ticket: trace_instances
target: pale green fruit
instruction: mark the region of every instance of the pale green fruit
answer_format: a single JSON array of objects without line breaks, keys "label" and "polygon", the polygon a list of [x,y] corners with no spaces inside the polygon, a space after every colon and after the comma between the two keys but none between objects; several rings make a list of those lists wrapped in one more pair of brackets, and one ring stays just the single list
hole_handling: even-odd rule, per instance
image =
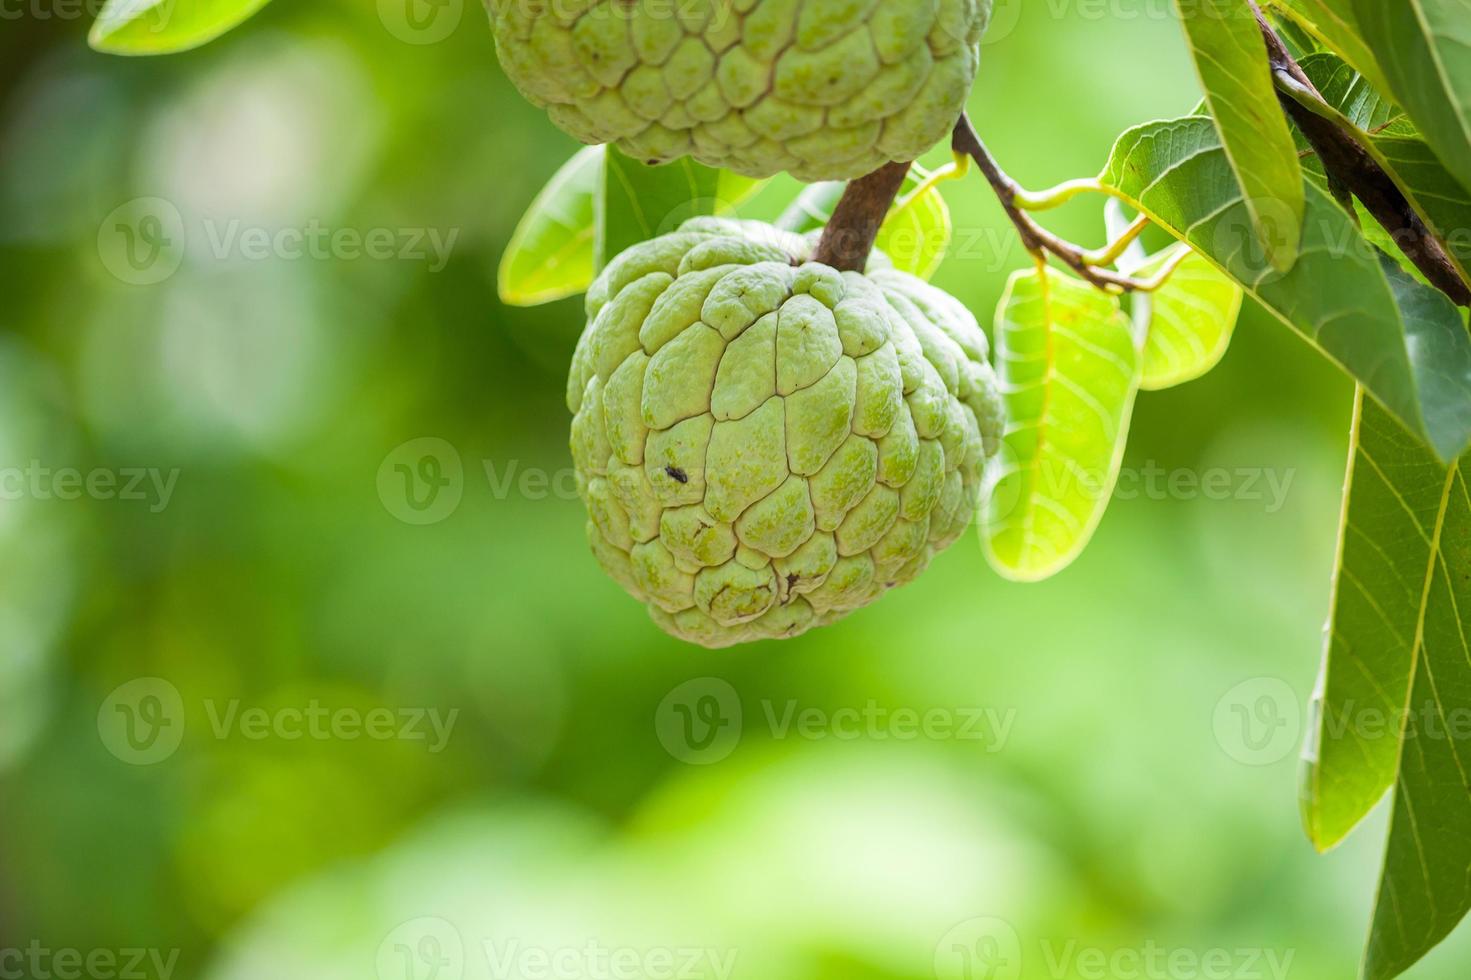
[{"label": "pale green fruit", "polygon": [[992,0],[488,0],[502,66],[518,88],[566,131],[588,144],[613,143],[635,158],[658,164],[684,156],[758,178],[786,171],[803,180],[845,180],[865,175],[889,162],[913,160],[950,134],[976,76],[979,42],[990,17]]},{"label": "pale green fruit", "polygon": [[697,217],[673,233],[635,246],[611,262],[588,291],[588,326],[578,343],[570,375],[571,446],[593,551],[605,569],[672,635],[711,647],[793,636],[846,615],[914,577],[967,527],[976,507],[983,465],[1000,444],[1002,408],[983,332],[959,301],[913,277],[872,263],[868,274],[842,273],[811,260],[812,241],[757,222]]}]

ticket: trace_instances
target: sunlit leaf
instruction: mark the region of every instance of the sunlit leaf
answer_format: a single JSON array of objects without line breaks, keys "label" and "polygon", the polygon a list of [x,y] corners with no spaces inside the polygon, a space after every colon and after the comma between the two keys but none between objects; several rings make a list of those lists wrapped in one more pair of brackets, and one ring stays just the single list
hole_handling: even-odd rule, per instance
[{"label": "sunlit leaf", "polygon": [[[498,273],[498,288],[502,301],[512,305],[533,306],[585,292],[595,276],[596,226],[596,203],[605,173],[606,147],[594,146],[581,149],[543,188],[521,219],[502,257]],[[726,213],[760,190],[767,181],[743,177],[727,171],[718,171],[714,181],[713,209],[717,213]],[[702,186],[712,186],[707,174],[698,175]],[[684,171],[670,170],[670,174],[684,175]],[[640,180],[658,177],[656,173]]]},{"label": "sunlit leaf", "polygon": [[[1194,251],[1175,270],[1166,284],[1149,297],[1151,314],[1142,363],[1141,387],[1147,391],[1174,387],[1205,375],[1220,362],[1230,343],[1243,301],[1243,289]],[[1145,278],[1153,277],[1186,246],[1180,244],[1153,258],[1133,274]]]},{"label": "sunlit leaf", "polygon": [[1209,108],[1218,127],[1224,149],[1244,192],[1244,201],[1253,229],[1272,266],[1280,271],[1290,270],[1298,257],[1305,206],[1301,166],[1292,135],[1277,98],[1265,44],[1249,0],[1176,0]]},{"label": "sunlit leaf", "polygon": [[1186,240],[1274,313],[1365,386],[1374,397],[1446,460],[1457,458],[1471,441],[1471,341],[1462,312],[1444,295],[1416,281],[1366,241],[1349,216],[1324,192],[1309,184],[1302,256],[1290,274],[1278,274],[1254,251],[1249,219],[1240,190],[1210,119],[1193,117],[1144,125],[1121,136],[1102,178],[1177,237]]},{"label": "sunlit leaf", "polygon": [[917,194],[912,194],[911,189],[917,176],[912,170],[899,205],[887,215],[874,246],[889,256],[896,268],[928,281],[943,262],[953,233],[950,211],[938,187],[932,186]]},{"label": "sunlit leaf", "polygon": [[129,55],[154,55],[180,52],[203,45],[232,29],[259,11],[270,0],[108,0],[91,28],[89,42],[94,49],[107,53]]},{"label": "sunlit leaf", "polygon": [[1406,109],[1442,161],[1466,188],[1471,190],[1471,0],[1354,0],[1353,6],[1366,41],[1372,47],[1388,81],[1390,95]]},{"label": "sunlit leaf", "polygon": [[1449,469],[1360,390],[1327,653],[1318,699],[1319,728],[1308,747],[1303,801],[1306,826],[1315,845],[1324,850],[1340,842],[1392,786],[1396,792],[1388,845],[1364,970],[1368,980],[1386,980],[1403,972],[1445,937],[1471,907],[1467,885],[1471,864],[1471,796],[1468,792],[1471,754],[1466,721],[1471,715],[1471,507],[1466,459]]},{"label": "sunlit leaf", "polygon": [[[942,263],[953,234],[951,215],[938,186],[930,186],[920,193],[915,193],[929,173],[914,165],[906,177],[895,207],[889,212],[875,240],[875,247],[890,258],[895,268],[928,280]],[[829,221],[846,186],[840,182],[825,182],[806,186],[787,208],[776,224],[784,229],[798,233],[806,233],[822,227]]]},{"label": "sunlit leaf", "polygon": [[539,193],[519,223],[501,259],[497,285],[502,302],[515,305],[536,305],[584,292],[594,277],[594,201],[602,173],[604,156],[603,147],[588,147],[578,152]]},{"label": "sunlit leaf", "polygon": [[1067,275],[1031,271],[1014,274],[998,309],[996,325],[996,363],[1009,421],[1001,455],[988,477],[990,488],[982,533],[988,560],[1000,574],[1016,581],[1035,581],[1054,575],[1073,561],[1091,539],[1116,484],[1139,378],[1139,359],[1127,318],[1117,299]]}]

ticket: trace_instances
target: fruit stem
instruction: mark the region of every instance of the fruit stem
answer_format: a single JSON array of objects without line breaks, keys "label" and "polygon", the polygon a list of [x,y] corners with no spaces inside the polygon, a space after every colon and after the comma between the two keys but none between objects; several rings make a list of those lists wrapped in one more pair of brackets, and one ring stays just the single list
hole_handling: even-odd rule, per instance
[{"label": "fruit stem", "polygon": [[[1049,254],[1058,258],[1082,278],[1099,289],[1114,295],[1160,288],[1156,283],[1135,278],[1103,268],[1095,261],[1097,254],[1060,238],[1037,223],[1025,209],[1024,198],[1035,204],[1042,201],[1049,195],[1028,194],[1002,170],[978,136],[967,115],[962,115],[953,132],[953,150],[972,157],[988,181],[1028,252],[1041,263]],[[1114,193],[1096,181],[1076,181],[1062,186],[1071,190],[1059,192],[1062,197],[1092,191]],[[1142,227],[1133,233],[1136,238]],[[1104,249],[1104,256],[1112,249]]]},{"label": "fruit stem", "polygon": [[1113,265],[1124,255],[1143,232],[1150,226],[1151,222],[1147,215],[1141,214],[1111,244],[1103,249],[1087,253],[1086,257],[1090,265],[1101,266]]},{"label": "fruit stem", "polygon": [[863,272],[879,231],[902,186],[911,166],[908,162],[888,164],[871,174],[849,183],[823,233],[814,255],[814,261],[825,264],[839,271]]},{"label": "fruit stem", "polygon": [[1042,211],[1055,209],[1085,194],[1100,194],[1117,197],[1118,193],[1094,177],[1069,181],[1047,190],[1035,192],[1016,187],[1015,202],[1019,208],[1031,211]]},{"label": "fruit stem", "polygon": [[926,193],[944,182],[963,178],[968,173],[971,162],[968,156],[956,154],[953,162],[942,167],[929,174],[912,190],[901,198],[895,206],[894,213],[900,213],[912,205]]}]

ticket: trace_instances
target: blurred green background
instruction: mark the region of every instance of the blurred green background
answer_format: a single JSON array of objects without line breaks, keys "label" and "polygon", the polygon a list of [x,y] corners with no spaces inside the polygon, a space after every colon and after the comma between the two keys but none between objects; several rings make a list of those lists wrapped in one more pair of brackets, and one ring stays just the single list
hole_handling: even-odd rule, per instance
[{"label": "blurred green background", "polygon": [[[1352,977],[1382,851],[1382,817],[1329,857],[1314,856],[1297,824],[1296,770],[1326,613],[1351,399],[1351,385],[1261,311],[1249,308],[1227,361],[1203,382],[1140,399],[1126,466],[1135,479],[1078,565],[1039,587],[999,582],[969,537],[916,583],[835,626],[786,643],[709,654],[665,638],[586,554],[580,505],[571,493],[563,376],[582,323],[577,300],[525,311],[497,304],[494,269],[517,217],[574,147],[500,75],[484,13],[469,0],[279,3],[219,42],[180,57],[126,61],[87,50],[85,3],[7,2],[0,40],[0,947],[0,977],[68,975],[64,949],[94,957],[80,975],[293,980],[679,976],[819,980]],[[1199,91],[1165,0],[1006,2],[988,40],[970,112],[999,159],[1032,188],[1096,172],[1121,129],[1193,107]],[[988,322],[1009,272],[1027,261],[979,179],[945,185],[957,226],[955,252],[936,277]],[[399,464],[435,451],[451,483],[431,513],[408,507]],[[1409,976],[1450,980],[1471,973],[1471,935],[1464,929]],[[1104,235],[1096,201],[1055,215],[1056,230],[1092,243]],[[797,189],[783,179],[742,210],[773,217]],[[327,255],[258,240],[285,230],[335,243]],[[1230,493],[1203,494],[1188,482],[1214,471]],[[352,236],[389,245],[361,255]]]}]

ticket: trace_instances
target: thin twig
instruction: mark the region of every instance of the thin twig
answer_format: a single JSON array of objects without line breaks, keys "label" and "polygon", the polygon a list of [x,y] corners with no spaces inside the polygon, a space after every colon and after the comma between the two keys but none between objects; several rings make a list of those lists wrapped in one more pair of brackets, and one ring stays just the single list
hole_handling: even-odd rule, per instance
[{"label": "thin twig", "polygon": [[953,145],[955,151],[971,157],[986,177],[1007,215],[1015,227],[1023,245],[1034,258],[1043,259],[1049,254],[1058,258],[1085,280],[1099,288],[1112,293],[1146,291],[1159,288],[1160,283],[1142,280],[1099,267],[1090,260],[1090,252],[1060,238],[1037,223],[1018,202],[1029,198],[1020,186],[1001,169],[978,136],[967,115],[962,115],[954,130]]},{"label": "thin twig", "polygon": [[1443,243],[1426,225],[1398,185],[1353,133],[1332,118],[1332,110],[1290,53],[1254,0],[1252,5],[1269,54],[1280,102],[1316,152],[1341,203],[1344,189],[1353,194],[1385,229],[1410,261],[1425,275],[1429,282],[1461,306],[1471,306],[1471,290]]},{"label": "thin twig", "polygon": [[847,186],[826,227],[815,252],[814,260],[842,271],[863,272],[882,223],[902,186],[911,166],[908,162],[888,164],[873,173],[852,182]]}]

